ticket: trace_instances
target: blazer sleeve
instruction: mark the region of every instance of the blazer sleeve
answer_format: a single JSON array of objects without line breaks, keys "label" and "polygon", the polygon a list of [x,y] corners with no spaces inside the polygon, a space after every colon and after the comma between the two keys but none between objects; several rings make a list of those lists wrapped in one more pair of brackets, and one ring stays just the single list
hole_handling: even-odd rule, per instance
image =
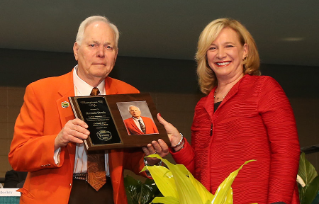
[{"label": "blazer sleeve", "polygon": [[300,149],[295,120],[291,106],[288,99],[280,85],[272,78],[269,77],[261,87],[261,90],[258,108],[267,131],[269,139],[271,151],[271,163],[269,175],[270,174],[268,203],[280,202],[291,203],[291,199],[293,194],[296,183],[296,176],[298,172]]},{"label": "blazer sleeve", "polygon": [[157,128],[154,122],[151,118],[146,117],[142,117],[143,120],[146,127],[146,134],[150,134],[159,133]]},{"label": "blazer sleeve", "polygon": [[128,135],[132,135],[131,130],[130,132],[131,126],[129,120],[130,119],[125,119],[124,122],[126,129],[128,133]]},{"label": "blazer sleeve", "polygon": [[144,159],[145,155],[141,148],[137,149],[127,149],[123,151],[125,151],[124,158],[125,159],[124,164],[124,169],[128,169],[135,173],[136,174],[146,177],[147,177],[147,174],[144,172],[140,172],[144,167],[145,166]]},{"label": "blazer sleeve", "polygon": [[[44,110],[41,102],[37,94],[34,89],[33,84],[27,86],[24,98],[24,103],[17,118],[14,130],[14,134],[10,149],[9,156],[9,161],[13,169],[17,171],[35,171],[47,168],[55,168],[59,166],[55,164],[53,157],[54,153],[54,143],[56,135],[44,135]],[[61,153],[64,154],[63,150]]]}]

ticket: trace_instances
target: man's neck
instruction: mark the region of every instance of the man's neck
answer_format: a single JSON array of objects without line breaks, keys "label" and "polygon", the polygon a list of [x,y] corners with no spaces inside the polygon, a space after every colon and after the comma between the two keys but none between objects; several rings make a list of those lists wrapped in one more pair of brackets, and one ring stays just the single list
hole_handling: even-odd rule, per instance
[{"label": "man's neck", "polygon": [[81,79],[88,84],[93,87],[97,87],[103,80],[105,80],[106,77],[93,77],[95,76],[88,77],[79,72],[78,67],[76,69],[77,76]]},{"label": "man's neck", "polygon": [[100,92],[101,95],[105,95],[105,84],[103,80],[102,83],[101,83],[95,86],[92,85],[87,83],[87,82],[80,78],[77,74],[76,69],[75,69],[73,73],[74,84],[76,89],[78,90],[77,94],[84,95],[89,95],[91,93],[92,89],[92,87],[96,87],[99,88]]}]

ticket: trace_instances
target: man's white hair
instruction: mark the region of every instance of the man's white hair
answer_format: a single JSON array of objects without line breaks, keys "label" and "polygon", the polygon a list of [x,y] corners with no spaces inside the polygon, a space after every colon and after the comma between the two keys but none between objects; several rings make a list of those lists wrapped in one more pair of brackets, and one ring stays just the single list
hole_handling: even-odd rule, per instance
[{"label": "man's white hair", "polygon": [[128,108],[129,113],[130,112],[130,108],[133,107],[135,107],[140,111],[139,107],[132,105],[131,104]]},{"label": "man's white hair", "polygon": [[118,48],[119,32],[116,26],[109,21],[106,17],[102,16],[91,16],[82,21],[82,22],[79,27],[76,38],[76,42],[80,45],[81,45],[84,35],[84,34],[86,27],[95,22],[97,22],[99,21],[107,23],[110,26],[114,33],[115,37],[116,48]]}]

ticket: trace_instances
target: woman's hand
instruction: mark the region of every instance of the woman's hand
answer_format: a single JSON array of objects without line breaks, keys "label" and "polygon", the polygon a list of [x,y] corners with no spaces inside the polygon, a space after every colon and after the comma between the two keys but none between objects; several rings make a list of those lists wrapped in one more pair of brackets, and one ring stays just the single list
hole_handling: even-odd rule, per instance
[{"label": "woman's hand", "polygon": [[158,119],[161,124],[163,124],[166,131],[168,135],[171,145],[171,147],[178,145],[182,138],[182,137],[179,131],[170,123],[163,119],[159,113],[158,112],[157,117]]},{"label": "woman's hand", "polygon": [[[157,154],[161,156],[161,157],[165,157],[169,152],[169,148],[168,146],[163,140],[159,139],[158,141],[153,141],[145,147],[142,148],[147,157],[149,154]],[[180,141],[181,141],[182,137],[178,130],[170,123],[163,119],[159,113],[158,112],[157,117],[160,123],[164,125],[164,127],[167,133],[172,147],[176,146]],[[160,161],[156,158],[146,158],[149,165],[154,165],[158,163]],[[178,151],[184,146],[181,144],[174,148],[175,151]]]}]

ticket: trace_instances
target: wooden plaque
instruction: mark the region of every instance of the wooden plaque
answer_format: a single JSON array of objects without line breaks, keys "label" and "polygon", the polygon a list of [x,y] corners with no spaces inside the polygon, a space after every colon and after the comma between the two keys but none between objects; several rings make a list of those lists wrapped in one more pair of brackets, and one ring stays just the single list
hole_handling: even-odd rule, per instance
[{"label": "wooden plaque", "polygon": [[[69,98],[75,117],[79,118],[87,123],[89,127],[90,135],[87,140],[84,141],[85,146],[88,151],[93,151],[111,149],[122,148],[143,147],[155,140],[162,139],[169,145],[170,143],[166,132],[162,124],[159,123],[156,116],[157,112],[155,106],[149,93],[145,93],[143,94],[126,94],[110,95],[88,96],[79,96],[69,97]],[[142,124],[137,120],[142,118]]]}]

